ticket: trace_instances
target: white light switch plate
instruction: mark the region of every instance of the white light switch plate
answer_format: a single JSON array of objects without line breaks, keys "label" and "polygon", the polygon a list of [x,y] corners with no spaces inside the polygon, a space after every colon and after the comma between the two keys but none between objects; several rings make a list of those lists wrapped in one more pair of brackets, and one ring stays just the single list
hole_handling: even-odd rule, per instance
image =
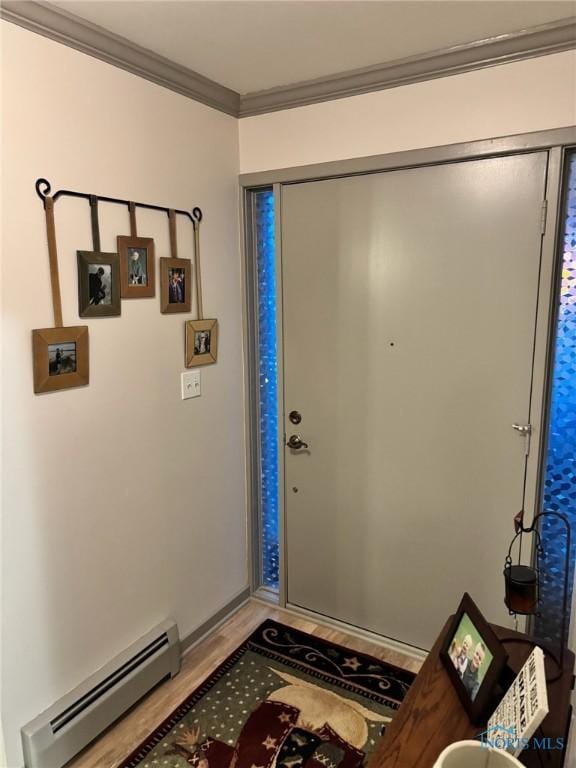
[{"label": "white light switch plate", "polygon": [[198,370],[192,370],[181,374],[181,396],[183,400],[200,396],[201,394],[201,372]]}]

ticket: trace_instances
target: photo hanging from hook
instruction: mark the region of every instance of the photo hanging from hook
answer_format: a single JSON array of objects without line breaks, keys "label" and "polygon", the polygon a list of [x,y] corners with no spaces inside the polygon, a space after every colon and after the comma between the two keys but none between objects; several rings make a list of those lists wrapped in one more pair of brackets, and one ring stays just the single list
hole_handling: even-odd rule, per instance
[{"label": "photo hanging from hook", "polygon": [[120,262],[120,281],[122,298],[132,299],[149,298],[155,296],[155,244],[152,238],[137,236],[136,204],[132,202],[128,203],[130,227],[130,236],[117,236],[117,246]]},{"label": "photo hanging from hook", "polygon": [[160,258],[160,288],[161,310],[162,314],[186,313],[191,311],[192,269],[192,263],[190,259],[178,258],[176,216],[174,209],[168,211],[171,258]]}]

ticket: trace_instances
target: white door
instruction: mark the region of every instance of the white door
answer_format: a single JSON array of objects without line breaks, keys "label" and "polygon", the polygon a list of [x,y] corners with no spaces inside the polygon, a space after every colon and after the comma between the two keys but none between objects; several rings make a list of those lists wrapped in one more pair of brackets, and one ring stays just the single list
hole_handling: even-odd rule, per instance
[{"label": "white door", "polygon": [[[444,622],[467,590],[492,622],[510,624],[503,602],[503,564],[512,533],[512,517],[522,507],[526,470],[525,440],[511,425],[529,423],[534,342],[541,253],[541,212],[545,191],[547,154],[542,152],[283,186],[282,191],[282,238],[285,434],[300,436],[309,448],[286,449],[287,602],[423,648],[430,648]],[[302,422],[293,425],[288,415],[297,410]]]}]

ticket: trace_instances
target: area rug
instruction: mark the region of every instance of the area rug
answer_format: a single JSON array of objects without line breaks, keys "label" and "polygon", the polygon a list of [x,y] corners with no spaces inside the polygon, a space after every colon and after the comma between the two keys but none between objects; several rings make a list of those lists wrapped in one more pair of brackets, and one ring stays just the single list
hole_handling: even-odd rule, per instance
[{"label": "area rug", "polygon": [[121,764],[118,768],[184,768],[191,765],[197,768],[358,768],[363,765],[400,705],[414,678],[412,673],[268,619]]}]

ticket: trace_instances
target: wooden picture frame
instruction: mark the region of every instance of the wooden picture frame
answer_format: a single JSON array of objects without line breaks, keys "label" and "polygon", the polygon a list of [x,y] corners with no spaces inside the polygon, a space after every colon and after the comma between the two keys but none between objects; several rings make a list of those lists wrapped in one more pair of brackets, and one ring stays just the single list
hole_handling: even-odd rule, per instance
[{"label": "wooden picture frame", "polygon": [[78,291],[79,313],[80,317],[102,317],[119,316],[121,312],[120,287],[120,261],[117,253],[105,253],[94,251],[77,251],[78,277]]},{"label": "wooden picture frame", "polygon": [[89,338],[87,326],[53,328],[32,330],[34,388],[34,392],[38,394],[87,385],[89,381]]},{"label": "wooden picture frame", "polygon": [[187,368],[217,363],[218,338],[218,321],[215,319],[190,320],[186,324],[186,359],[185,363]]},{"label": "wooden picture frame", "polygon": [[506,651],[468,593],[465,593],[451,624],[440,652],[440,657],[470,719],[473,724],[480,724],[487,714],[489,709],[494,707],[495,688],[500,680],[508,658]]},{"label": "wooden picture frame", "polygon": [[160,296],[161,312],[165,314],[190,312],[191,308],[192,276],[192,263],[189,259],[169,258],[160,258]]},{"label": "wooden picture frame", "polygon": [[144,298],[155,297],[155,248],[153,239],[134,236],[117,236],[117,245],[120,264],[120,285],[122,298]]}]

